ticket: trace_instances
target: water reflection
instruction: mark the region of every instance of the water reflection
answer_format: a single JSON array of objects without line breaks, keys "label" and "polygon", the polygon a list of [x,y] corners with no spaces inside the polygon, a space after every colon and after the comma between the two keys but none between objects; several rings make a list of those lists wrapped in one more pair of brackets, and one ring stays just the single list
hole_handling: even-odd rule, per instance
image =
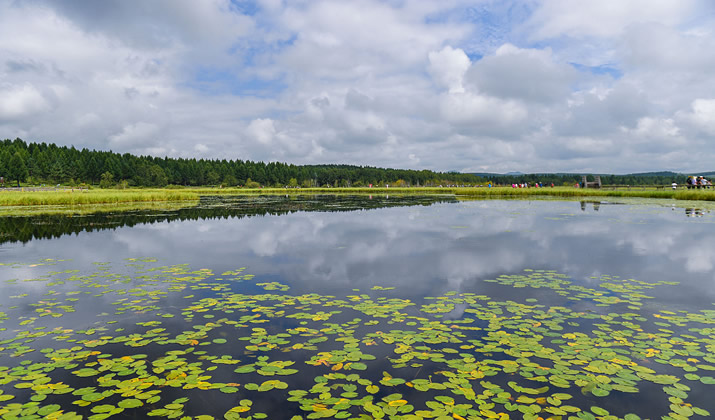
[{"label": "water reflection", "polygon": [[601,203],[600,201],[580,201],[580,205],[581,211],[586,211],[587,206],[587,202],[588,203],[592,204],[592,207],[593,211],[599,211]]},{"label": "water reflection", "polygon": [[[59,237],[51,240],[27,240],[23,245],[6,243],[0,256],[1,261],[30,261],[47,257],[72,259],[75,266],[134,257],[154,257],[167,264],[188,263],[194,267],[208,267],[218,272],[244,266],[262,279],[289,283],[296,294],[317,290],[340,295],[354,288],[369,288],[376,285],[397,287],[411,298],[440,294],[447,290],[479,291],[481,280],[528,269],[553,269],[589,284],[602,273],[648,281],[681,281],[681,286],[667,292],[662,298],[685,305],[697,302],[709,305],[713,300],[715,236],[710,223],[693,223],[665,207],[592,204],[593,211],[573,212],[586,203],[541,201],[484,201],[441,203],[412,198],[405,202],[392,198],[352,198],[341,203],[333,198],[261,198],[257,201],[245,200],[164,214],[145,215],[145,221],[133,214],[85,218],[77,225],[71,217],[58,226],[38,225],[52,230],[50,234],[32,233],[32,237]],[[430,206],[386,207],[404,204],[434,204]],[[77,235],[62,236],[62,227]],[[353,210],[329,213],[324,210]],[[32,226],[33,218],[22,222]],[[4,220],[5,226],[18,222]]]},{"label": "water reflection", "polygon": [[226,219],[273,215],[281,215],[301,211],[350,211],[399,206],[426,205],[442,202],[456,202],[454,198],[448,196],[412,197],[404,197],[390,200],[388,195],[369,197],[369,201],[359,197],[335,196],[281,196],[231,197],[202,197],[198,205],[187,208],[144,209],[116,212],[107,211],[90,214],[64,214],[0,217],[0,242],[27,242],[34,239],[47,239],[69,234],[165,222],[206,219]]},{"label": "water reflection", "polygon": [[706,211],[702,209],[698,208],[686,208],[685,211],[686,217],[703,217],[706,212],[709,213],[709,210]]}]

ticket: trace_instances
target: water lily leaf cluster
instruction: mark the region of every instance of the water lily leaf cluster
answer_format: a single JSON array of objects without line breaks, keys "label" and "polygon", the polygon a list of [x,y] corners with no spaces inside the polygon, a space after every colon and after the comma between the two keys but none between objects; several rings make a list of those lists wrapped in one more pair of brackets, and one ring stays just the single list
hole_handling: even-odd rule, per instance
[{"label": "water lily leaf cluster", "polygon": [[[70,268],[24,279],[5,273],[15,286],[28,282],[39,286],[7,299],[14,305],[2,309],[0,344],[0,418],[104,418],[119,415],[190,419],[298,418],[493,419],[522,418],[636,419],[658,417],[677,420],[710,416],[715,381],[715,309],[688,310],[646,304],[651,289],[677,287],[677,283],[644,281],[603,276],[582,283],[554,271],[531,270],[484,281],[493,288],[533,293],[514,293],[512,301],[485,294],[451,291],[419,301],[399,298],[399,289],[377,286],[365,294],[356,289],[347,295],[291,294],[289,285],[273,281],[256,283],[242,268],[217,274],[208,269],[193,269],[186,265],[163,266],[149,258],[127,260],[121,270],[113,270],[111,264],[98,264],[90,274]],[[28,265],[10,264],[1,269],[24,272]],[[71,261],[51,263],[71,266]]]}]

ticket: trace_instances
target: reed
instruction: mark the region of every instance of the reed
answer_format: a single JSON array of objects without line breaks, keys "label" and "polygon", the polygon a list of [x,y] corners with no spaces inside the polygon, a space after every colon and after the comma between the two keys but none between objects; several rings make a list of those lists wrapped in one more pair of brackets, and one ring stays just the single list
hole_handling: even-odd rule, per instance
[{"label": "reed", "polygon": [[201,195],[277,195],[350,194],[372,194],[417,195],[434,194],[490,198],[507,197],[517,198],[521,197],[538,196],[565,197],[625,197],[705,201],[715,201],[715,190],[677,190],[646,188],[637,188],[626,190],[592,189],[583,189],[568,187],[522,188],[500,187],[491,188],[479,187],[461,187],[457,188],[449,187],[442,188],[436,187],[383,188],[271,188],[250,189],[234,188],[193,188],[185,190]]},{"label": "reed", "polygon": [[160,189],[146,190],[134,189],[132,190],[75,190],[53,191],[0,191],[0,206],[38,206],[106,204],[140,202],[166,202],[175,201],[198,200],[199,195],[191,191]]},{"label": "reed", "polygon": [[566,187],[560,187],[550,188],[529,188],[525,189],[513,188],[480,188],[450,189],[456,195],[472,196],[495,197],[501,196],[512,197],[544,196],[563,197],[621,197],[667,199],[682,200],[705,201],[715,201],[715,190],[675,190],[653,189],[614,190],[598,189],[581,189]]},{"label": "reed", "polygon": [[193,200],[198,200],[200,196],[223,195],[304,195],[327,194],[354,194],[424,195],[428,194],[451,195],[459,197],[510,198],[524,198],[532,196],[551,197],[625,197],[667,199],[697,201],[715,201],[715,190],[675,190],[653,189],[612,190],[602,189],[580,189],[568,187],[524,188],[497,187],[493,188],[475,187],[454,188],[424,187],[396,188],[272,188],[249,189],[239,188],[190,188],[168,189],[90,190],[76,190],[32,192],[24,191],[0,191],[0,206],[45,206],[111,204],[141,202],[171,202]]},{"label": "reed", "polygon": [[17,216],[38,216],[61,215],[73,216],[82,215],[90,215],[102,213],[116,213],[134,211],[144,211],[151,210],[163,212],[184,209],[195,205],[195,201],[153,201],[149,202],[145,201],[143,202],[129,202],[75,205],[44,205],[22,206],[10,206],[0,207],[0,217]]}]

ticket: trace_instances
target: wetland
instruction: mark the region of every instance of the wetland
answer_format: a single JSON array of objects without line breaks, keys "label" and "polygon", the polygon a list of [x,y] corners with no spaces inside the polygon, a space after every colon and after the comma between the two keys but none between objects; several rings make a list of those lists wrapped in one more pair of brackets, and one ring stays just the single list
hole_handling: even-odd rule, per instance
[{"label": "wetland", "polygon": [[310,418],[499,418],[626,418],[705,418],[715,409],[711,396],[715,390],[715,219],[706,204],[674,205],[670,201],[540,200],[466,200],[447,195],[403,196],[279,195],[204,197],[190,204],[73,214],[65,212],[0,217],[0,417],[7,418]]}]

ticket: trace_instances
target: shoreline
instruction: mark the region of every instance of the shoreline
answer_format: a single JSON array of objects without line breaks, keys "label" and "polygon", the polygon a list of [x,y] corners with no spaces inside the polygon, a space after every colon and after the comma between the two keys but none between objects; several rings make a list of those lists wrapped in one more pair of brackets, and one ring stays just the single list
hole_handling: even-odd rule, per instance
[{"label": "shoreline", "polygon": [[499,198],[514,199],[534,197],[573,198],[637,198],[664,199],[682,201],[715,201],[715,189],[699,190],[667,190],[643,187],[624,190],[588,189],[565,187],[523,188],[499,187],[433,187],[379,188],[357,187],[353,188],[264,188],[256,189],[234,188],[180,188],[116,190],[108,189],[46,191],[0,191],[0,210],[18,210],[11,213],[26,213],[19,208],[26,208],[29,214],[46,207],[56,210],[58,206],[81,208],[85,206],[151,203],[171,203],[197,201],[204,196],[248,196],[271,195],[314,195],[318,194],[333,195],[449,195],[458,198]]}]

